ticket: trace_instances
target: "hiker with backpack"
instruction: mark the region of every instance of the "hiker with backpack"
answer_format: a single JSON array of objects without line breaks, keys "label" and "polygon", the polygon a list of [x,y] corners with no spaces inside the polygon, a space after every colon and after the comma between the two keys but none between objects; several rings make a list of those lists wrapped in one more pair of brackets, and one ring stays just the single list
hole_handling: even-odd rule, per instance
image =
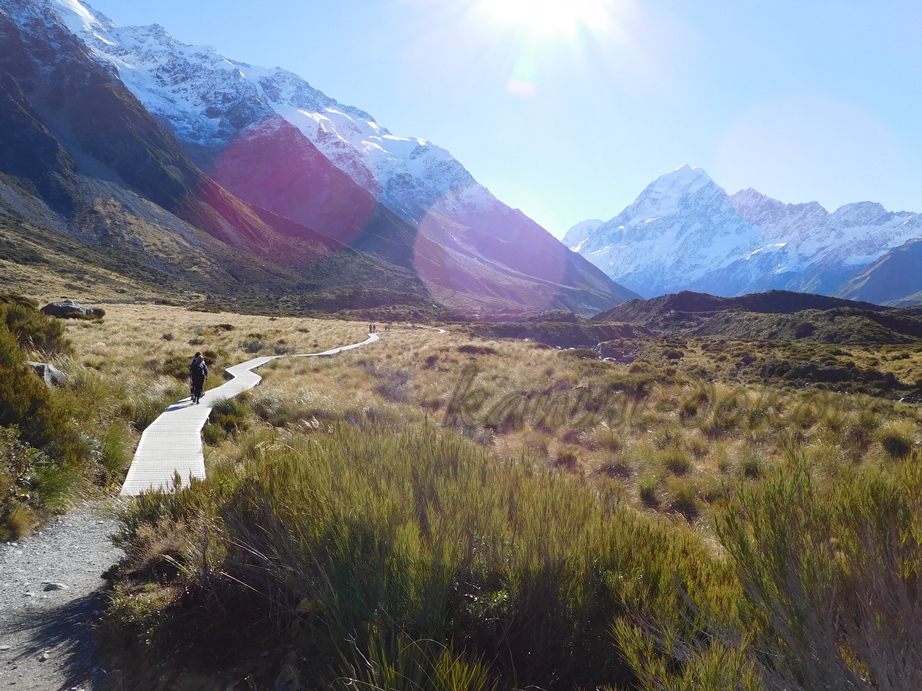
[{"label": "hiker with backpack", "polygon": [[192,403],[196,404],[200,403],[203,392],[205,380],[208,374],[208,369],[201,352],[196,352],[189,366],[191,386],[191,397]]}]

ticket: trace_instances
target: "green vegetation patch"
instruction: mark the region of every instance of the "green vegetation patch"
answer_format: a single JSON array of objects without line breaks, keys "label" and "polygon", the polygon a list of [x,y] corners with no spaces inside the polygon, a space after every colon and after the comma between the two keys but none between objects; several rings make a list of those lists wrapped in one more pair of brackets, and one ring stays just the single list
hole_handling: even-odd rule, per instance
[{"label": "green vegetation patch", "polygon": [[[611,634],[611,626],[636,603],[677,612],[683,609],[681,588],[695,593],[707,588],[717,602],[727,594],[726,573],[700,540],[630,510],[613,495],[588,486],[566,473],[536,472],[530,462],[497,462],[490,452],[450,431],[425,428],[395,433],[391,427],[353,427],[337,423],[330,433],[278,437],[261,433],[249,439],[236,462],[180,494],[147,495],[125,510],[122,518],[134,564],[125,564],[110,624],[110,636],[122,642],[133,626],[118,604],[136,596],[143,584],[131,578],[145,559],[143,547],[160,525],[189,525],[176,575],[157,586],[185,594],[165,605],[156,619],[160,630],[144,634],[162,643],[156,649],[162,663],[178,655],[191,666],[196,655],[229,655],[274,678],[287,654],[308,686],[329,688],[365,682],[380,688],[417,688],[387,681],[395,668],[433,676],[421,688],[569,688],[627,684],[634,677]],[[275,667],[253,657],[248,633],[268,626],[278,632],[270,654]],[[222,602],[221,643],[237,640],[230,650],[202,649],[203,631],[212,632],[218,624],[209,612],[211,602]],[[471,686],[452,685],[455,674],[471,679]],[[325,659],[326,666],[305,663]]]}]

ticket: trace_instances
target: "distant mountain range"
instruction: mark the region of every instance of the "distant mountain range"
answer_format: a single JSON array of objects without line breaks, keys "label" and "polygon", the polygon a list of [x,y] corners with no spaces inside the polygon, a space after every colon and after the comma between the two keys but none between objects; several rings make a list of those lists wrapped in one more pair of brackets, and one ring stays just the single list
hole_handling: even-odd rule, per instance
[{"label": "distant mountain range", "polygon": [[883,304],[903,305],[922,304],[922,215],[911,212],[887,212],[880,204],[869,202],[849,204],[830,214],[819,203],[785,204],[749,188],[730,196],[702,170],[684,166],[651,183],[632,204],[610,221],[586,221],[570,228],[563,243],[582,254],[619,283],[647,298],[687,290],[729,297],[777,289],[823,294]]},{"label": "distant mountain range", "polygon": [[590,314],[635,297],[530,219],[499,201],[444,150],[422,140],[393,136],[364,111],[337,103],[289,71],[256,67],[218,55],[214,49],[179,44],[161,26],[121,28],[77,0],[0,0],[0,220],[12,243],[35,243],[36,233],[62,233],[96,251],[121,254],[136,281],[168,291],[196,291],[264,302],[274,300],[305,309],[359,309],[401,304],[431,314],[516,313],[554,308]]}]

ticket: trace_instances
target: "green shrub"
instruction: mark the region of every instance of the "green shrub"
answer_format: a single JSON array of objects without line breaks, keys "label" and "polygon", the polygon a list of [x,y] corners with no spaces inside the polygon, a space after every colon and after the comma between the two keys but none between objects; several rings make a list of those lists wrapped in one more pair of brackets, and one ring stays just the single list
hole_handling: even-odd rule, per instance
[{"label": "green shrub", "polygon": [[351,683],[383,688],[489,688],[625,686],[632,678],[609,628],[630,602],[649,607],[681,610],[681,590],[699,592],[699,582],[718,583],[703,543],[621,505],[614,485],[592,486],[572,475],[542,471],[526,460],[498,462],[488,451],[447,430],[428,428],[394,433],[391,427],[335,425],[331,434],[299,435],[246,435],[232,470],[180,493],[146,496],[126,510],[124,535],[136,545],[166,520],[175,525],[215,520],[208,542],[208,578],[196,576],[194,589],[183,580],[204,572],[203,558],[192,553],[173,587],[191,593],[182,604],[182,623],[169,631],[195,645],[193,634],[218,600],[227,616],[220,623],[230,641],[266,620],[265,608],[244,607],[239,598],[258,594],[272,604],[277,631],[299,631],[296,637],[277,639],[291,644],[300,657],[335,662],[304,669],[310,689]]},{"label": "green shrub", "polygon": [[366,651],[353,646],[352,654],[345,659],[352,673],[337,681],[332,688],[347,691],[355,689],[395,689],[445,691],[495,691],[498,687],[497,681],[490,676],[489,667],[479,662],[469,662],[463,653],[454,653],[447,645],[431,640],[412,640],[404,634],[393,636],[379,633],[368,643]]},{"label": "green shrub", "polygon": [[674,447],[663,450],[657,454],[658,460],[667,471],[674,475],[679,476],[685,475],[691,470],[692,466],[691,460],[686,452],[679,448]]},{"label": "green shrub", "polygon": [[908,463],[893,475],[875,468],[859,469],[843,482],[827,486],[817,481],[802,458],[792,454],[782,467],[765,472],[762,482],[745,485],[730,496],[717,518],[717,535],[731,561],[738,586],[732,605],[722,610],[714,608],[713,593],[686,591],[694,616],[689,628],[663,609],[653,616],[622,617],[614,629],[643,689],[782,689],[833,689],[919,688],[922,683],[922,654],[915,644],[922,632],[917,591],[922,562],[922,537],[917,528],[922,510],[922,468]]},{"label": "green shrub", "polygon": [[236,434],[247,429],[249,425],[248,421],[249,411],[248,405],[249,397],[246,393],[236,397],[224,399],[215,403],[209,417],[210,421],[222,429],[227,434]]},{"label": "green shrub", "polygon": [[[24,440],[32,446],[48,450],[51,456],[66,464],[76,463],[86,459],[88,455],[88,446],[81,438],[70,412],[55,396],[53,391],[27,366],[22,364],[12,364],[8,366],[0,365],[0,427],[18,426]],[[7,362],[15,356],[13,343],[8,332],[0,326],[0,354]]]},{"label": "green shrub", "polygon": [[82,459],[61,458],[54,446],[49,445],[47,452],[33,447],[20,435],[20,431],[14,426],[0,428],[0,540],[20,536],[29,530],[39,518],[65,508],[82,479],[81,467],[78,461],[89,458],[88,449]]},{"label": "green shrub", "polygon": [[918,432],[917,425],[907,421],[908,422],[890,423],[878,432],[878,440],[890,457],[896,459],[903,459],[911,453]]},{"label": "green shrub", "polygon": [[161,374],[181,380],[188,380],[190,376],[189,365],[191,359],[183,356],[175,356],[164,361],[162,365],[158,367],[157,371]]},{"label": "green shrub", "polygon": [[127,397],[122,401],[119,413],[121,417],[128,420],[137,431],[142,432],[167,409],[170,405],[188,395],[188,388],[182,384],[165,380],[142,387],[131,387],[127,393]]},{"label": "green shrub", "polygon": [[225,439],[226,435],[220,426],[216,424],[208,423],[202,429],[201,435],[204,443],[210,446],[215,446]]},{"label": "green shrub", "polygon": [[15,295],[0,295],[0,322],[5,324],[6,328],[15,338],[20,348],[24,350],[37,350],[49,357],[54,355],[72,353],[72,346],[65,336],[65,328],[62,321],[46,315],[38,309],[38,304],[33,300]]},{"label": "green shrub", "polygon": [[658,486],[658,482],[656,478],[652,476],[645,476],[638,481],[638,494],[640,499],[643,504],[651,508],[656,508],[659,503],[657,494]]},{"label": "green shrub", "polygon": [[664,490],[667,496],[666,507],[668,512],[680,515],[689,521],[693,521],[699,515],[699,501],[695,486],[686,479],[671,478]]},{"label": "green shrub", "polygon": [[110,479],[120,478],[121,474],[128,468],[133,457],[133,441],[126,421],[119,419],[114,419],[106,423],[98,440],[100,459],[101,464]]},{"label": "green shrub", "polygon": [[595,444],[599,447],[614,452],[620,451],[622,445],[622,440],[618,433],[607,426],[600,425],[595,434]]},{"label": "green shrub", "polygon": [[739,460],[739,471],[742,476],[747,479],[758,479],[763,475],[764,462],[755,449],[745,449],[742,454]]},{"label": "green shrub", "polygon": [[740,431],[748,410],[748,396],[746,392],[741,390],[734,390],[714,403],[709,417],[705,420],[699,420],[699,427],[709,438],[716,438]]}]

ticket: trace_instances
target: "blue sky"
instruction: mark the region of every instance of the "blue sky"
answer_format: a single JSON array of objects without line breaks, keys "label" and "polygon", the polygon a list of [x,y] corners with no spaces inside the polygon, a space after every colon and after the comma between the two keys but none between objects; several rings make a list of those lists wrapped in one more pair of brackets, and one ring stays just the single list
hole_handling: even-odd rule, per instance
[{"label": "blue sky", "polygon": [[421,137],[447,149],[502,201],[521,209],[559,237],[579,220],[614,217],[654,179],[686,163],[701,168],[730,193],[749,187],[790,204],[817,200],[831,211],[848,202],[878,201],[891,210],[922,211],[922,7],[918,0],[749,0],[614,0],[156,0],[89,0],[119,25],[160,23],[181,42],[211,45],[228,57],[261,66],[288,68],[340,102],[366,110],[395,135]]}]

